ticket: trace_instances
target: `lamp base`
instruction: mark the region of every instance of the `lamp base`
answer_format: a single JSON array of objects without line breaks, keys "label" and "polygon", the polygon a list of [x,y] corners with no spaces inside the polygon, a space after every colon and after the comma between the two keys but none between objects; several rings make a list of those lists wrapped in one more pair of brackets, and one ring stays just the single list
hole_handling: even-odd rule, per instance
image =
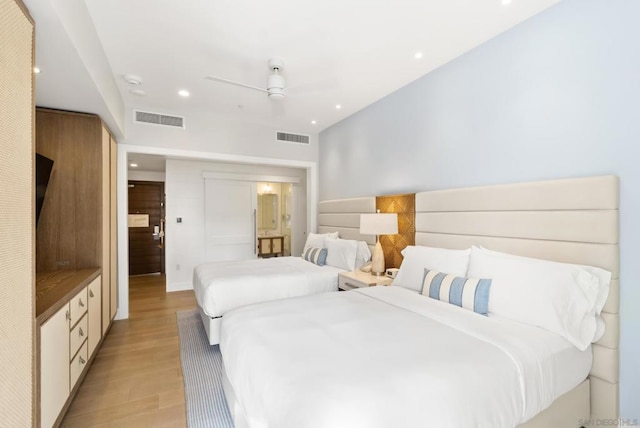
[{"label": "lamp base", "polygon": [[371,274],[377,276],[382,276],[385,272],[384,254],[378,238],[372,255],[372,265]]}]

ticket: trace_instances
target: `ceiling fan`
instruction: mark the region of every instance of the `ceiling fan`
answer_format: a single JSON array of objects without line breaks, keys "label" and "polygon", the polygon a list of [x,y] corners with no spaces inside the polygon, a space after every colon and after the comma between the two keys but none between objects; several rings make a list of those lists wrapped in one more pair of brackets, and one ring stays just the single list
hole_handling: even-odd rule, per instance
[{"label": "ceiling fan", "polygon": [[280,73],[284,65],[284,61],[280,58],[271,58],[268,62],[269,68],[272,70],[272,74],[268,76],[266,88],[254,86],[243,83],[230,80],[215,76],[206,76],[205,79],[234,85],[267,93],[269,99],[277,100],[285,98],[285,79]]}]

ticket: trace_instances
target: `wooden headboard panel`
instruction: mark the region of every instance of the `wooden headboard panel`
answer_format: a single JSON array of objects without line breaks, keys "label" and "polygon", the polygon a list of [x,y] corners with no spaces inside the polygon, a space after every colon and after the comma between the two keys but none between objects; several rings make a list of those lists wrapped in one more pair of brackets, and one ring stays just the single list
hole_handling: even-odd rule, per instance
[{"label": "wooden headboard panel", "polygon": [[589,378],[591,418],[618,418],[619,349],[619,181],[615,176],[581,178],[425,192],[416,194],[416,244],[421,245],[457,249],[463,249],[473,245],[479,245],[499,251],[562,262],[590,265],[603,268],[612,272],[611,290],[602,315],[606,325],[606,333],[593,347],[593,363]]},{"label": "wooden headboard panel", "polygon": [[384,252],[385,264],[386,268],[393,267],[398,268],[402,262],[403,258],[401,252],[407,245],[415,245],[415,193],[410,194],[392,195],[376,197],[376,208],[382,213],[397,213],[398,217],[398,234],[380,236],[380,242]]}]

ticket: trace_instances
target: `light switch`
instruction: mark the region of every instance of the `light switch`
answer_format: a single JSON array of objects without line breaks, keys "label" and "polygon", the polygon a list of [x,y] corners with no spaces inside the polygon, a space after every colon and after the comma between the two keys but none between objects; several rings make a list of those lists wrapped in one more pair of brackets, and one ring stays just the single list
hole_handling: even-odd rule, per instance
[{"label": "light switch", "polygon": [[182,218],[180,217],[177,218],[177,223],[182,223]]}]

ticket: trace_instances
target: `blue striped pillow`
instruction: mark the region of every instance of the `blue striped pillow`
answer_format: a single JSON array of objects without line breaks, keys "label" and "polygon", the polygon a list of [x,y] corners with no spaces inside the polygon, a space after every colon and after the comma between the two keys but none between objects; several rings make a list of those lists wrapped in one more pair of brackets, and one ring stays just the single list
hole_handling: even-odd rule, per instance
[{"label": "blue striped pillow", "polygon": [[428,269],[424,269],[424,273],[422,294],[429,297],[453,304],[486,316],[488,312],[488,303],[492,279],[465,278]]},{"label": "blue striped pillow", "polygon": [[327,254],[327,248],[306,247],[303,253],[303,259],[313,263],[317,265],[321,266],[325,265]]}]

